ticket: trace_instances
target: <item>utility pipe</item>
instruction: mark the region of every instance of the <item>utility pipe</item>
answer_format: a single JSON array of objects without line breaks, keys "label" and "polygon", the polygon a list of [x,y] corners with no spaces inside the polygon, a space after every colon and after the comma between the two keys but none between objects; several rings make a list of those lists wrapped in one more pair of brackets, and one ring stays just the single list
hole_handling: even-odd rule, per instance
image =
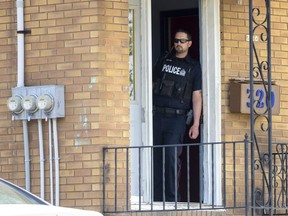
[{"label": "utility pipe", "polygon": [[17,10],[17,41],[18,45],[17,56],[17,71],[18,69],[17,78],[17,87],[23,87],[24,85],[24,1],[22,0],[16,0]]},{"label": "utility pipe", "polygon": [[[17,87],[23,87],[24,85],[24,1],[22,0],[16,0],[17,12]],[[24,151],[25,171],[25,178],[26,190],[30,191],[30,159],[29,148],[28,129],[27,120],[22,120],[23,130]]]},{"label": "utility pipe", "polygon": [[58,206],[59,206],[59,193],[60,195],[59,186],[60,188],[59,179],[59,158],[58,141],[57,123],[57,119],[55,118],[53,118],[53,137],[54,147],[54,151],[55,175],[55,205]]},{"label": "utility pipe", "polygon": [[52,120],[50,119],[48,119],[48,126],[49,134],[48,132],[49,138],[49,161],[50,177],[50,202],[53,206],[54,202],[54,190],[53,183],[54,185],[53,176],[53,154],[52,137]]},{"label": "utility pipe", "polygon": [[44,154],[43,139],[43,135],[42,120],[40,119],[38,119],[38,132],[39,144],[39,148],[40,166],[40,195],[42,199],[45,199],[45,175],[44,168],[45,170],[44,163],[45,159],[44,158]]},{"label": "utility pipe", "polygon": [[27,120],[23,120],[22,122],[23,128],[23,134],[24,148],[24,152],[25,170],[25,178],[26,190],[29,191],[30,191],[31,187],[30,189],[30,160],[29,147],[28,130]]}]

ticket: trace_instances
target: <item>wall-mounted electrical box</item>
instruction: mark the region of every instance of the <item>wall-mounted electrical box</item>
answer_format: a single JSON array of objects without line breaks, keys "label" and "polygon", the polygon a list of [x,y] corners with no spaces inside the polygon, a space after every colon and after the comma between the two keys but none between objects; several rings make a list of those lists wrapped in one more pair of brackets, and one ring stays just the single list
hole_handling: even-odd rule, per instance
[{"label": "wall-mounted electrical box", "polygon": [[16,87],[12,89],[12,96],[7,101],[7,105],[8,109],[12,112],[13,118],[16,120],[21,120],[28,119],[26,120],[37,119],[60,118],[65,116],[65,108],[64,89],[64,85],[47,85],[45,86]]}]

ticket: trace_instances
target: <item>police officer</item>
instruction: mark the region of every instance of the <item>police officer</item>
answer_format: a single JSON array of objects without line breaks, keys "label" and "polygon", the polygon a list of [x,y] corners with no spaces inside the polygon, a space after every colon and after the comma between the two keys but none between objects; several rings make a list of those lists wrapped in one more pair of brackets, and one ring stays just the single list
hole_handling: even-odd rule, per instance
[{"label": "police officer", "polygon": [[[179,201],[180,196],[178,188],[178,180],[180,169],[180,164],[179,157],[181,153],[181,147],[176,145],[183,143],[183,138],[186,128],[186,120],[188,111],[192,109],[194,121],[188,132],[191,139],[196,139],[199,134],[199,128],[202,105],[202,96],[201,92],[202,86],[202,81],[201,68],[199,63],[191,58],[188,52],[192,42],[191,34],[187,31],[183,29],[176,30],[174,41],[174,53],[170,53],[158,61],[153,71],[153,139],[154,149],[153,153],[154,163],[154,201]],[[172,147],[166,147],[170,145]]]}]

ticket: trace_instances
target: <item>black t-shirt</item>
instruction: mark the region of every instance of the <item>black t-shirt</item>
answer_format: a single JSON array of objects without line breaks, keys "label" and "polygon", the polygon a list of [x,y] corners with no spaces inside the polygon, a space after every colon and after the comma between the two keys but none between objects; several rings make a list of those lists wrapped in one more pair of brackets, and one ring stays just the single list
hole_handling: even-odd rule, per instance
[{"label": "black t-shirt", "polygon": [[153,83],[158,79],[162,79],[163,76],[168,76],[173,79],[178,80],[183,80],[192,84],[191,96],[189,101],[186,101],[161,95],[153,94],[153,105],[164,107],[176,108],[181,109],[191,109],[192,105],[192,95],[193,91],[202,90],[202,76],[201,67],[199,63],[188,55],[184,58],[170,57],[160,60],[156,65],[153,71]]}]

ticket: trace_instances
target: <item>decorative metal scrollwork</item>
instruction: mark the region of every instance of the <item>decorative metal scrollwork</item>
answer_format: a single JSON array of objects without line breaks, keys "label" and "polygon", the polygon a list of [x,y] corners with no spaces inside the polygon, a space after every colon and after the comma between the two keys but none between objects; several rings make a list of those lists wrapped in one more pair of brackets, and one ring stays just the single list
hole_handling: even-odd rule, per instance
[{"label": "decorative metal scrollwork", "polygon": [[274,166],[273,179],[274,185],[273,183],[274,189],[275,201],[276,207],[284,208],[288,208],[287,189],[287,174],[288,174],[287,170],[288,158],[287,159],[288,149],[287,144],[277,144],[276,147],[276,152],[277,153],[273,154],[274,158]]},{"label": "decorative metal scrollwork", "polygon": [[[260,106],[262,101],[253,99],[253,104],[250,115],[253,116],[253,121],[254,125],[251,125],[253,133],[254,143],[255,148],[254,169],[256,173],[262,175],[262,181],[258,179],[252,179],[258,185],[257,189],[254,189],[254,206],[263,207],[261,214],[265,214],[270,213],[271,205],[276,203],[271,199],[276,197],[272,196],[272,192],[278,191],[283,182],[282,178],[278,177],[283,170],[278,167],[278,163],[275,165],[275,158],[272,166],[272,155],[271,122],[271,107],[267,106],[265,110],[258,111],[256,108]],[[250,67],[254,71],[250,71],[252,80],[250,78],[250,85],[254,85],[254,79],[257,79],[257,83],[263,85],[263,87],[268,99],[271,100],[271,70],[270,21],[270,1],[268,0],[256,1],[259,5],[250,11],[250,27],[250,38],[255,38],[254,36],[259,36],[259,41],[250,41],[250,48],[253,54],[250,57]],[[264,135],[261,133],[262,139],[258,139],[257,132],[259,131],[267,133],[267,142],[263,139]],[[256,125],[261,127],[257,130],[254,129]],[[263,43],[265,43],[267,50],[264,50]],[[250,0],[250,5],[253,5],[253,0]],[[264,152],[263,151],[263,147],[267,147]],[[258,142],[258,140],[261,140],[262,144]],[[271,105],[270,100],[267,104]],[[279,192],[283,195],[282,190]],[[264,14],[261,10],[265,10]],[[266,55],[261,53],[266,52]],[[259,213],[258,209],[256,213]]]}]

